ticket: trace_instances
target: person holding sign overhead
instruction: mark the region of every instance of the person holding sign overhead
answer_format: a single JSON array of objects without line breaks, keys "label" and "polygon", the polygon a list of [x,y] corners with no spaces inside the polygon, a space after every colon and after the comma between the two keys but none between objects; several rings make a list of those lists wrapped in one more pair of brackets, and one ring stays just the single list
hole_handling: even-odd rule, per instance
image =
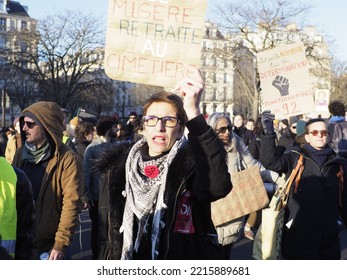
[{"label": "person holding sign overhead", "polygon": [[[211,218],[210,203],[227,195],[232,187],[225,158],[225,151],[213,129],[209,127],[200,111],[199,106],[204,87],[204,82],[199,70],[194,67],[188,67],[192,75],[181,80],[175,88],[180,95],[168,92],[155,93],[145,103],[143,113],[144,137],[134,144],[120,143],[109,144],[109,148],[105,154],[99,158],[98,167],[103,174],[104,184],[108,189],[102,193],[109,202],[107,229],[108,233],[106,259],[213,259],[215,249],[219,251],[219,246],[210,242],[209,237],[216,234]],[[186,127],[189,131],[187,138],[183,135]]]}]

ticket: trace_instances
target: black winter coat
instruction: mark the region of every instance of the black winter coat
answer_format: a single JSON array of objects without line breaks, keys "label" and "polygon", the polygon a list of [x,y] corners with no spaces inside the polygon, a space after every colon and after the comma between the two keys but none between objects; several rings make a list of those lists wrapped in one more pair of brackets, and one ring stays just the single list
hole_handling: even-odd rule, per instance
[{"label": "black winter coat", "polygon": [[33,194],[31,184],[29,180],[23,171],[19,169],[14,167],[17,177],[16,201],[17,209],[17,235],[16,250],[15,254],[17,259],[31,259],[31,254],[31,237],[34,226],[35,214]]},{"label": "black winter coat", "polygon": [[[260,152],[260,160],[266,168],[270,169],[279,173],[286,173],[287,177],[295,167],[300,153],[304,155],[304,169],[296,193],[293,186],[292,186],[286,210],[285,215],[282,243],[282,251],[284,259],[340,259],[339,227],[338,224],[339,217],[343,218],[345,225],[347,225],[347,179],[346,160],[338,156],[332,151],[321,168],[314,162],[307,150],[303,148],[297,152],[293,151],[287,154],[281,155],[275,152],[275,133],[262,135],[262,142]],[[337,174],[341,165],[344,169],[344,187],[341,195],[342,203],[341,208],[339,205],[339,181]]]},{"label": "black winter coat", "polygon": [[[161,232],[159,247],[159,259],[211,259],[218,255],[219,247],[211,242],[208,234],[216,234],[211,218],[210,209],[210,203],[228,194],[231,189],[231,182],[227,167],[223,146],[211,128],[201,136],[189,136],[188,144],[180,150],[171,164],[169,169],[166,188],[164,197],[167,207],[164,218],[165,227]],[[119,259],[121,255],[123,237],[119,230],[122,222],[125,200],[122,195],[125,185],[125,163],[131,144],[118,142],[114,144],[108,144],[110,148],[98,161],[98,168],[103,174],[103,183],[100,191],[99,210],[103,224],[98,226],[108,231],[109,239],[106,234],[100,249],[100,259]],[[193,190],[192,214],[195,233],[190,234],[173,233],[179,202],[185,189]]]},{"label": "black winter coat", "polygon": [[242,126],[238,128],[236,127],[235,126],[233,131],[240,137],[241,137],[247,147],[254,137],[254,135],[252,131],[248,130],[245,126]]},{"label": "black winter coat", "polygon": [[282,133],[282,134],[278,141],[278,146],[277,148],[280,153],[289,152],[294,149],[296,149],[299,145],[296,141],[296,134],[292,133],[290,129],[290,127],[286,127]]}]

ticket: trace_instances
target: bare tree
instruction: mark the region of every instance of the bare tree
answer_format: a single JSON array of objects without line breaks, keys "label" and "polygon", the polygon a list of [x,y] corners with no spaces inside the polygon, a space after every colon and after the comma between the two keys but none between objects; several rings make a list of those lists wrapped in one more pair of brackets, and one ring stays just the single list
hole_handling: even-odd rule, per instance
[{"label": "bare tree", "polygon": [[[239,0],[228,0],[216,5],[214,9],[215,16],[213,20],[218,24],[223,32],[227,33],[235,43],[228,53],[223,55],[230,55],[229,59],[233,59],[235,70],[244,86],[239,88],[239,92],[234,92],[234,103],[238,100],[248,100],[249,104],[234,104],[241,108],[252,107],[253,117],[256,117],[260,102],[259,100],[261,87],[258,76],[258,71],[256,67],[254,70],[254,79],[249,79],[250,72],[238,67],[246,62],[252,60],[255,67],[256,54],[262,51],[274,48],[282,44],[302,40],[308,49],[306,55],[322,61],[315,51],[315,46],[322,43],[315,40],[309,40],[302,35],[299,28],[297,28],[297,24],[304,23],[305,16],[312,8],[310,5],[291,0],[251,0],[247,1]],[[234,52],[241,47],[247,47],[249,52],[240,51]],[[247,98],[240,98],[243,94]],[[326,62],[322,63],[326,67]],[[239,112],[244,114],[246,112]]]},{"label": "bare tree", "polygon": [[28,75],[23,71],[13,67],[4,67],[2,72],[6,74],[4,79],[5,83],[5,89],[10,99],[11,103],[11,108],[18,106],[22,110],[31,104],[37,95],[37,86],[36,82],[32,79],[30,75]]},{"label": "bare tree", "polygon": [[72,112],[76,112],[79,108],[90,109],[100,115],[103,113],[110,113],[113,109],[114,101],[114,97],[117,93],[117,89],[111,79],[107,77],[102,69],[91,71],[85,74],[83,80],[89,81],[88,86],[78,92],[72,96],[69,102],[70,105],[69,108]]},{"label": "bare tree", "polygon": [[330,97],[330,100],[338,100],[342,102],[347,106],[347,94],[346,96],[347,90],[347,62],[345,61],[337,61],[336,59],[334,66],[334,72],[332,82],[332,93]]},{"label": "bare tree", "polygon": [[[101,19],[96,18],[91,14],[83,15],[76,11],[67,11],[57,14],[48,16],[38,21],[36,30],[22,34],[18,34],[18,38],[16,42],[18,46],[11,54],[11,62],[13,66],[26,72],[33,79],[38,83],[41,99],[57,102],[61,106],[66,108],[75,107],[78,100],[84,93],[91,92],[99,94],[104,87],[105,78],[99,75],[93,75],[92,72],[99,71],[103,63],[104,29]],[[24,48],[22,47],[23,41],[31,43]],[[23,70],[23,65],[27,66]]]}]

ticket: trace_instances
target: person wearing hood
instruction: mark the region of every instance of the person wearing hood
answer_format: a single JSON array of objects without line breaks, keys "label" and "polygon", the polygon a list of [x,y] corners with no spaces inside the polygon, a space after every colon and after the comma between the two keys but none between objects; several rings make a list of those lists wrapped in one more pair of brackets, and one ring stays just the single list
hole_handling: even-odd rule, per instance
[{"label": "person wearing hood", "polygon": [[77,154],[62,143],[63,129],[63,118],[61,108],[57,103],[41,101],[33,104],[22,111],[20,118],[20,129],[22,142],[22,146],[17,150],[13,161],[13,165],[23,170],[31,181],[36,208],[35,227],[33,237],[33,245],[35,253],[34,259],[38,259],[40,254],[44,252],[50,252],[49,260],[55,260],[64,259],[64,255],[71,243],[78,220],[78,216],[82,207],[81,199],[83,184],[83,170],[82,163]]}]

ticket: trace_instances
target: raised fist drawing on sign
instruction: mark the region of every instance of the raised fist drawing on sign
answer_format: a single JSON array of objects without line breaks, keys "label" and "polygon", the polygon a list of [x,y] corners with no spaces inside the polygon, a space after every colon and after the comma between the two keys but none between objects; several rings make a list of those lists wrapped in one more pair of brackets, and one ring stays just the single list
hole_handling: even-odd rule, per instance
[{"label": "raised fist drawing on sign", "polygon": [[282,76],[277,75],[273,81],[272,84],[274,87],[278,89],[281,95],[281,96],[285,96],[289,95],[289,80],[286,78]]}]

